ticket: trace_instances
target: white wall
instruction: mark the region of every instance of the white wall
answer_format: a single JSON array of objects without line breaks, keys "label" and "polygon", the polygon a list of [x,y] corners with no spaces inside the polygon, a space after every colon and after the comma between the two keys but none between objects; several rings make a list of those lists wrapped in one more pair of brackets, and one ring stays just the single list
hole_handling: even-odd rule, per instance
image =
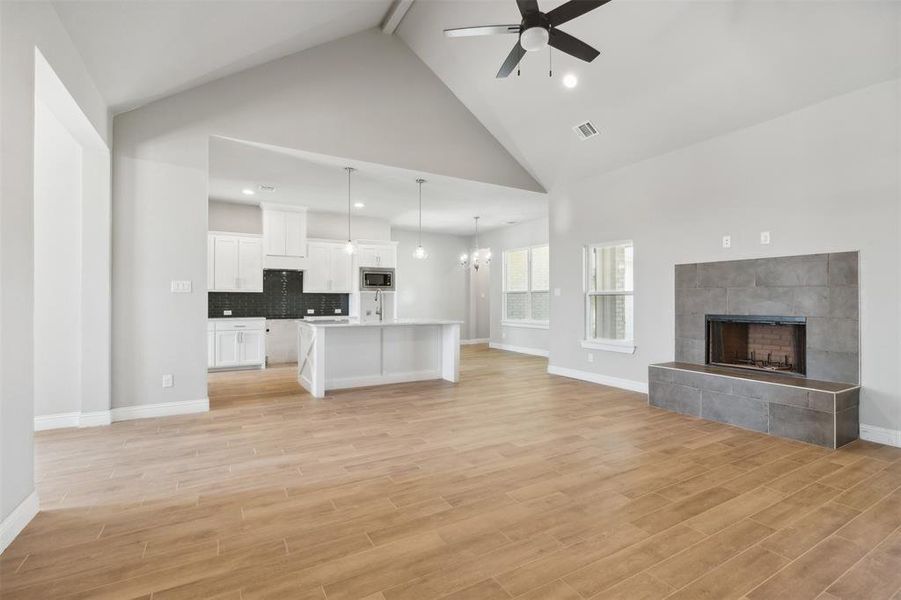
[{"label": "white wall", "polygon": [[[208,231],[223,231],[256,234],[262,234],[262,209],[258,206],[210,199],[208,207]],[[347,237],[347,215],[314,211],[307,211],[307,237],[312,238],[334,239],[341,240]],[[353,215],[351,231],[354,239],[377,240],[390,240],[391,228],[387,220],[355,215]]]},{"label": "white wall", "polygon": [[467,272],[459,265],[459,256],[467,250],[467,238],[454,235],[424,232],[422,236],[422,244],[428,254],[428,258],[423,260],[414,258],[413,253],[418,244],[418,232],[392,228],[391,239],[397,242],[397,318],[437,318],[464,321],[460,338],[465,338],[469,325]]},{"label": "white wall", "polygon": [[7,518],[34,492],[33,459],[33,278],[34,268],[33,205],[35,62],[35,46],[40,49],[101,138],[108,141],[108,121],[107,108],[51,5],[43,2],[0,2],[0,144],[0,511],[1,549],[18,531],[18,525],[5,528]]},{"label": "white wall", "polygon": [[[899,377],[899,277],[901,270],[899,247],[899,82],[890,81],[825,101],[781,117],[662,156],[552,190],[550,206],[551,285],[562,289],[562,297],[552,297],[550,365],[646,383],[648,364],[672,360],[674,351],[674,264],[852,250],[860,250],[862,400],[860,423],[901,430],[901,381]],[[635,355],[596,352],[593,364],[579,344],[584,332],[581,247],[587,243],[626,239],[635,240]],[[771,231],[772,244],[758,245],[760,231]],[[721,235],[732,235],[732,249],[721,248]]]},{"label": "white wall", "polygon": [[[347,214],[328,213],[309,211],[307,220],[308,228],[308,237],[313,238],[346,240],[347,235]],[[387,220],[357,215],[353,215],[351,225],[351,235],[353,239],[370,240],[391,240],[391,226]]]},{"label": "white wall", "polygon": [[209,231],[217,231],[256,234],[263,234],[262,212],[259,206],[221,201],[210,199],[208,206],[208,225]]},{"label": "white wall", "polygon": [[[198,400],[206,397],[205,299],[209,135],[218,135],[461,178],[539,190],[539,186],[403,43],[374,29],[330,43],[210,83],[115,117],[113,274],[114,286],[114,361],[113,404],[117,406]],[[169,280],[186,279],[194,281],[193,294],[170,294]],[[172,372],[176,386],[165,390],[160,388],[160,375]],[[430,124],[430,136],[421,135],[422,123]]]},{"label": "white wall", "polygon": [[35,116],[34,253],[34,416],[76,412],[81,410],[82,331],[81,305],[82,241],[82,147],[44,103],[37,100]]},{"label": "white wall", "polygon": [[[480,242],[482,246],[490,248],[492,255],[492,265],[490,277],[490,340],[492,344],[531,350],[538,352],[547,352],[549,348],[549,330],[527,327],[502,325],[503,315],[503,272],[502,263],[504,250],[520,248],[548,243],[548,219],[537,219],[493,230],[481,235]],[[553,258],[554,250],[551,250],[551,276],[553,282]]]}]

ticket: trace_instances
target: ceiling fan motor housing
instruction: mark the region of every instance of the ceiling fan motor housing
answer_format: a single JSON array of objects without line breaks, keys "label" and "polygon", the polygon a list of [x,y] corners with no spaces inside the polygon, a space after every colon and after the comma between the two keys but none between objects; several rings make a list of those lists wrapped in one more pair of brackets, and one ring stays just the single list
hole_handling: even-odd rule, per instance
[{"label": "ceiling fan motor housing", "polygon": [[520,44],[524,50],[532,52],[542,50],[546,48],[548,44],[550,23],[545,14],[541,12],[525,15],[521,23]]}]

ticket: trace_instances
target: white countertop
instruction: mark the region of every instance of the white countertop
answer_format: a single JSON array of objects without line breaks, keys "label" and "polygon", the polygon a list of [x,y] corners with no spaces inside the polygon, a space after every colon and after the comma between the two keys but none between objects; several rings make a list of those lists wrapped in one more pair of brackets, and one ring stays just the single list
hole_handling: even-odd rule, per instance
[{"label": "white countertop", "polygon": [[239,317],[227,316],[225,317],[216,317],[208,318],[209,321],[237,321],[260,320],[266,320],[266,317]]},{"label": "white countertop", "polygon": [[298,325],[304,325],[317,328],[337,328],[360,327],[381,327],[404,326],[452,325],[454,324],[461,325],[463,321],[435,319],[398,319],[396,320],[360,322],[359,320],[351,320],[337,323],[333,322],[320,322],[301,320],[297,321]]}]

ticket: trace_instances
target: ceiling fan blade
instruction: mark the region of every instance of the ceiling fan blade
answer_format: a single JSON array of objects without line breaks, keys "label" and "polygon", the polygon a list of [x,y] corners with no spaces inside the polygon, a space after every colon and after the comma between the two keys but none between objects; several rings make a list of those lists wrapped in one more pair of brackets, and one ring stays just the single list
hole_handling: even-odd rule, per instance
[{"label": "ceiling fan blade", "polygon": [[481,36],[501,34],[518,34],[521,26],[517,25],[493,25],[445,29],[444,32],[447,37],[458,37]]},{"label": "ceiling fan blade", "polygon": [[611,0],[572,0],[553,9],[546,14],[551,26],[558,26],[580,16],[605,4]]},{"label": "ceiling fan blade", "polygon": [[518,65],[520,61],[526,53],[526,50],[520,45],[519,41],[517,41],[498,72],[495,78],[506,78],[513,70]]},{"label": "ceiling fan blade", "polygon": [[519,8],[520,12],[523,17],[540,12],[538,5],[537,0],[517,0],[517,4]]},{"label": "ceiling fan blade", "polygon": [[600,53],[600,52],[582,41],[558,29],[551,29],[548,43],[552,47],[587,62],[593,61]]}]

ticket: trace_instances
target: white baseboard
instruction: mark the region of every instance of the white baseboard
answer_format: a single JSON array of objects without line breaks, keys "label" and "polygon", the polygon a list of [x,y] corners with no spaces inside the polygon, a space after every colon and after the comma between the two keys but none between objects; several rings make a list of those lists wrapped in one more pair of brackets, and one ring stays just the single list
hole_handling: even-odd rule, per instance
[{"label": "white baseboard", "polygon": [[73,427],[78,427],[80,414],[79,412],[69,412],[38,416],[34,417],[34,431],[40,431]]},{"label": "white baseboard", "polygon": [[543,349],[525,347],[491,342],[489,345],[490,348],[525,354],[544,357],[548,357],[548,351]]},{"label": "white baseboard", "polygon": [[585,381],[602,385],[624,389],[646,394],[648,393],[648,383],[625,379],[579,370],[549,365],[547,369],[548,373]]},{"label": "white baseboard", "polygon": [[489,342],[489,338],[475,338],[462,340],[460,342],[461,345],[468,345],[485,344]]},{"label": "white baseboard", "polygon": [[63,413],[34,417],[34,431],[41,431],[64,428],[103,426],[118,421],[189,414],[209,411],[209,399],[200,400],[121,407],[106,411],[79,412]]},{"label": "white baseboard", "polygon": [[145,418],[152,418],[179,415],[208,412],[209,410],[209,402],[208,397],[198,400],[152,404],[113,408],[111,411],[112,417],[112,421],[121,421]]},{"label": "white baseboard", "polygon": [[61,413],[37,416],[34,419],[34,431],[41,431],[64,428],[81,427],[88,427],[106,425],[111,424],[111,416],[110,411],[95,411],[91,412],[77,412]]},{"label": "white baseboard", "polygon": [[896,430],[870,425],[860,424],[860,438],[864,440],[892,446],[901,447],[901,430]]},{"label": "white baseboard", "polygon": [[433,380],[442,379],[442,373],[440,369],[435,370],[429,370],[406,372],[371,376],[338,378],[326,380],[325,389],[328,390],[345,389],[381,385]]},{"label": "white baseboard", "polygon": [[0,553],[2,553],[37,514],[39,511],[39,499],[36,491],[33,491],[30,495],[17,506],[0,524]]}]

